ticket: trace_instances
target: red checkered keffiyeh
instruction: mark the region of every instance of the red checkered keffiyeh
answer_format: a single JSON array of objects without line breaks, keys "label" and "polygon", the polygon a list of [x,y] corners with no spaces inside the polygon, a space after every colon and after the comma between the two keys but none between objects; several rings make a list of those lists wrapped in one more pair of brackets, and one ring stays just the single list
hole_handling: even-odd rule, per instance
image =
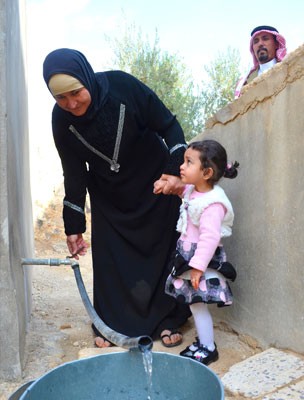
[{"label": "red checkered keffiyeh", "polygon": [[235,92],[235,98],[238,98],[240,96],[241,90],[249,75],[259,67],[259,64],[257,59],[253,51],[253,40],[256,35],[261,33],[262,32],[266,32],[271,34],[275,36],[277,41],[279,44],[279,46],[276,52],[276,59],[278,62],[282,61],[285,56],[287,52],[286,45],[286,41],[284,37],[278,32],[273,30],[262,29],[257,31],[252,35],[250,42],[250,51],[252,55],[253,59],[253,66],[245,77],[242,78],[238,81],[237,86]]},{"label": "red checkered keffiyeh", "polygon": [[279,44],[279,46],[276,52],[276,58],[278,62],[282,61],[282,60],[285,56],[287,51],[286,46],[286,41],[284,37],[279,33],[275,31],[266,30],[262,30],[254,33],[250,41],[250,51],[253,57],[253,63],[254,65],[250,72],[250,73],[256,69],[258,68],[259,64],[253,51],[253,41],[254,37],[262,32],[266,32],[271,34],[275,36],[277,41]]}]

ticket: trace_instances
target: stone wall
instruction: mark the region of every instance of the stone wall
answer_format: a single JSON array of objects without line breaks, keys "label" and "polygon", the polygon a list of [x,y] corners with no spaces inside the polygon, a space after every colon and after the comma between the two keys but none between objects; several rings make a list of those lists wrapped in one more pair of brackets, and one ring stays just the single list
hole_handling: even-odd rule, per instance
[{"label": "stone wall", "polygon": [[29,318],[31,289],[30,274],[24,274],[21,264],[21,257],[31,257],[33,253],[33,239],[32,210],[29,169],[28,115],[27,102],[26,73],[26,59],[24,42],[25,34],[25,2],[21,0],[0,0],[0,99],[1,103],[0,112],[0,378],[9,380],[20,376],[22,372],[27,324]]},{"label": "stone wall", "polygon": [[235,298],[234,306],[214,311],[215,317],[226,322],[239,333],[249,335],[257,339],[263,347],[271,345],[303,352],[304,346],[303,257],[304,227],[304,185],[302,176],[304,168],[304,114],[303,110],[304,88],[304,46],[301,46],[273,68],[252,82],[241,97],[224,108],[208,121],[207,128],[199,138],[213,138],[218,140],[226,147],[229,159],[240,161],[239,176],[234,180],[223,179],[221,183],[232,201],[235,211],[235,223],[232,237],[224,240],[229,258],[235,265],[238,273],[238,279],[231,284]]}]

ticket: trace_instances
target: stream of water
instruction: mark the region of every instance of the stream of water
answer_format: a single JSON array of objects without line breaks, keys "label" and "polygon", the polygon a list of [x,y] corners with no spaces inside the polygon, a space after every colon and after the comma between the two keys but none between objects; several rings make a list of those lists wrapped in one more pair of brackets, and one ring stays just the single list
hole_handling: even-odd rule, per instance
[{"label": "stream of water", "polygon": [[153,371],[152,364],[153,358],[151,350],[145,349],[143,353],[142,352],[143,357],[143,361],[145,372],[146,372],[147,380],[148,393],[147,400],[152,400],[152,369]]}]

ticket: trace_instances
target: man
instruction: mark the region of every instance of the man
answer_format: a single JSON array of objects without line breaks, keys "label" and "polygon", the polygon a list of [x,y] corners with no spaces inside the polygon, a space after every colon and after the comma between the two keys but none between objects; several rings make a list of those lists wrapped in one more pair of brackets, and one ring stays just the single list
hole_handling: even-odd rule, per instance
[{"label": "man", "polygon": [[253,57],[253,66],[249,72],[245,77],[241,78],[237,85],[235,92],[235,98],[238,98],[241,94],[242,88],[249,83],[255,78],[272,67],[278,62],[282,61],[286,54],[286,42],[284,37],[272,26],[257,26],[251,33],[250,47],[250,51]]}]

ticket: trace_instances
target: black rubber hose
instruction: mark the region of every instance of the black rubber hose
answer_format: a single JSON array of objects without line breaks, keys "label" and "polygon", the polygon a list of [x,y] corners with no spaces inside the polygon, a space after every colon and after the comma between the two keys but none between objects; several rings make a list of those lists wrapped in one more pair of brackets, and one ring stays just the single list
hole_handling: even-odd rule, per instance
[{"label": "black rubber hose", "polygon": [[71,265],[75,276],[79,292],[87,312],[92,322],[95,326],[105,338],[117,346],[130,350],[139,350],[144,353],[144,352],[152,349],[153,345],[153,340],[148,336],[142,336],[131,338],[115,331],[108,327],[101,319],[96,312],[87,293],[81,274],[78,261],[68,257],[65,259],[57,259],[53,258],[45,259],[35,259],[25,258],[21,259],[22,265],[48,265],[52,266],[67,265]]},{"label": "black rubber hose", "polygon": [[101,319],[96,312],[92,304],[88,295],[83,281],[78,263],[73,263],[72,266],[81,298],[89,316],[92,322],[105,338],[117,346],[131,350],[139,349],[140,351],[144,352],[152,349],[153,345],[153,340],[148,336],[141,336],[132,338],[119,333],[113,330],[106,325]]}]

